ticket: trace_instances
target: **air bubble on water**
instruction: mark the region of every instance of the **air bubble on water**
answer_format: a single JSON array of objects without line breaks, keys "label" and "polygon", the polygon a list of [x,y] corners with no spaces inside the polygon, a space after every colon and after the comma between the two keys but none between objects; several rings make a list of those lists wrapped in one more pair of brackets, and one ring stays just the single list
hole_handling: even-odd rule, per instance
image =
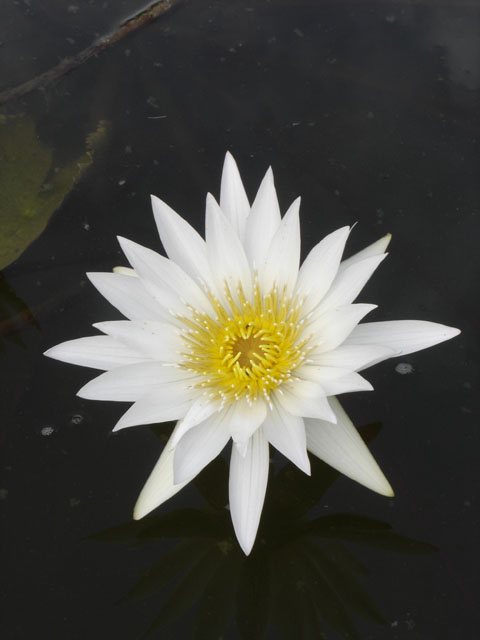
[{"label": "air bubble on water", "polygon": [[403,375],[413,373],[414,369],[413,365],[409,363],[398,363],[395,367],[395,371],[400,374]]}]

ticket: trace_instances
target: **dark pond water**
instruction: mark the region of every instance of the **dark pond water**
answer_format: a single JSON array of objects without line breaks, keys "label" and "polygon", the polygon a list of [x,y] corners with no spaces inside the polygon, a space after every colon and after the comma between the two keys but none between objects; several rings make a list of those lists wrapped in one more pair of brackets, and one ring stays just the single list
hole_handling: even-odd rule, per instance
[{"label": "dark pond water", "polygon": [[[89,167],[78,178],[45,230],[1,275],[0,342],[4,471],[0,487],[1,507],[6,516],[4,573],[4,638],[100,639],[162,638],[235,639],[275,638],[478,639],[479,562],[478,283],[480,75],[480,5],[472,0],[190,1],[184,2],[50,85],[2,105],[4,117],[21,114],[32,130],[17,143],[20,158],[40,146],[51,154],[51,168],[73,166],[84,152],[86,136],[99,127],[105,133]],[[92,333],[91,323],[119,317],[86,280],[85,273],[123,265],[116,234],[159,249],[148,194],[160,195],[202,232],[205,192],[217,194],[225,149],[233,151],[252,197],[267,166],[272,163],[282,209],[301,193],[304,253],[327,232],[358,221],[347,250],[352,253],[388,231],[394,234],[389,256],[360,298],[378,304],[376,319],[429,319],[462,328],[462,336],[438,347],[377,366],[366,374],[376,391],[347,396],[345,404],[395,489],[396,499],[381,498],[319,463],[308,480],[275,455],[261,530],[252,555],[245,559],[234,538],[226,504],[227,462],[221,457],[172,500],[141,522],[130,521],[134,502],[163,445],[164,428],[143,427],[110,434],[125,406],[81,400],[75,392],[92,377],[92,371],[45,359],[41,353],[53,344]],[[0,5],[0,88],[7,89],[36,76],[83,49],[143,7],[140,0],[4,1]],[[10,242],[17,198],[27,198],[38,165],[25,159],[2,184],[2,243]],[[18,239],[18,253],[30,242]]]}]

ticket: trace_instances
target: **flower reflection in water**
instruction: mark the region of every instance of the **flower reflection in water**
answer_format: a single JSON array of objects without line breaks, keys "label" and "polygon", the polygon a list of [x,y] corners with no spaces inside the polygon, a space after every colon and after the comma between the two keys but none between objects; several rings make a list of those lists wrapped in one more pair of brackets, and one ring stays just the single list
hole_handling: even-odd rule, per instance
[{"label": "flower reflection in water", "polygon": [[[250,556],[243,555],[232,534],[227,493],[228,464],[220,456],[196,478],[195,484],[209,505],[202,509],[186,508],[148,517],[142,521],[125,523],[90,537],[97,542],[124,543],[134,547],[167,539],[179,540],[149,568],[121,602],[137,601],[157,594],[161,601],[153,622],[142,638],[154,637],[169,625],[192,613],[195,629],[194,638],[222,638],[234,623],[242,639],[264,638],[269,628],[273,629],[275,638],[357,638],[356,617],[381,625],[386,622],[361,580],[370,572],[345,543],[352,542],[397,553],[424,554],[436,551],[434,546],[395,533],[388,523],[365,516],[348,513],[309,517],[309,513],[322,499],[327,490],[340,474],[324,463],[312,457],[312,480],[291,464],[284,465],[272,478],[266,512],[261,524],[257,544]],[[368,442],[378,433],[379,425],[371,425],[359,430]],[[168,424],[154,428],[159,437],[167,438]]]}]

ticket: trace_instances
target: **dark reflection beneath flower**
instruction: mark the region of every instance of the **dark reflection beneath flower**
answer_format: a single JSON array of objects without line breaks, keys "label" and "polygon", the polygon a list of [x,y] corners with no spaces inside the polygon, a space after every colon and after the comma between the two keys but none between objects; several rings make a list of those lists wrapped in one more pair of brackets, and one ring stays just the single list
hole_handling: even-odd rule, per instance
[{"label": "dark reflection beneath flower", "polygon": [[[259,532],[258,543],[249,557],[244,555],[232,534],[227,491],[228,465],[220,456],[196,478],[196,485],[207,503],[203,509],[185,508],[119,525],[90,537],[94,541],[124,543],[135,547],[158,540],[174,539],[178,541],[155,562],[120,602],[137,601],[157,594],[160,600],[152,623],[142,638],[155,637],[165,628],[188,615],[192,617],[195,631],[192,637],[200,639],[225,637],[227,630],[234,624],[244,640],[263,639],[271,628],[277,638],[360,638],[356,621],[357,617],[381,626],[385,621],[376,603],[361,581],[370,571],[346,544],[352,542],[372,548],[405,554],[425,554],[435,551],[435,546],[395,533],[388,523],[359,514],[341,513],[310,517],[310,511],[320,503],[326,491],[340,474],[312,456],[312,480],[291,464],[284,465],[271,479],[266,511]],[[378,433],[380,425],[370,425],[359,430],[368,442]],[[169,430],[162,425],[154,429],[160,437]]]}]

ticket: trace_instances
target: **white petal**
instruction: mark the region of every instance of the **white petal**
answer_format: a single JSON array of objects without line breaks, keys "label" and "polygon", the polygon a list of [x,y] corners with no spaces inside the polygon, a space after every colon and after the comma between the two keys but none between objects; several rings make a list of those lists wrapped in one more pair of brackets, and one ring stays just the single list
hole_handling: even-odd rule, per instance
[{"label": "white petal", "polygon": [[386,250],[392,238],[390,232],[378,240],[364,249],[345,260],[340,264],[339,272],[342,272],[343,270],[360,261],[373,256],[377,256],[383,254]]},{"label": "white petal", "polygon": [[460,333],[459,329],[427,321],[403,320],[399,321],[392,321],[365,323],[356,327],[348,338],[346,344],[373,344],[388,347],[394,350],[396,355],[404,355],[424,349],[452,338]]},{"label": "white petal", "polygon": [[365,486],[383,495],[393,496],[393,490],[357,431],[336,398],[329,398],[331,405],[337,416],[337,424],[333,424],[319,420],[306,419],[305,423],[307,435],[307,448],[315,455],[345,475]]},{"label": "white petal", "polygon": [[245,457],[246,453],[247,453],[249,440],[245,440],[247,441],[237,442],[233,442],[233,446],[234,446],[241,457]]},{"label": "white petal", "polygon": [[221,182],[220,207],[236,231],[239,238],[243,241],[245,232],[246,221],[250,211],[250,207],[236,162],[231,154],[227,152],[225,158]]},{"label": "white petal", "polygon": [[134,272],[134,269],[122,266],[117,266],[112,269],[113,272],[119,274],[126,275],[134,277],[138,275]]},{"label": "white petal", "polygon": [[357,373],[347,369],[343,369],[336,367],[321,366],[306,364],[297,369],[296,375],[302,379],[311,381],[319,384],[327,396],[350,392],[363,391],[369,391],[373,389],[372,385],[365,379]]},{"label": "white petal", "polygon": [[348,372],[346,375],[334,380],[324,382],[322,386],[327,396],[339,395],[345,393],[365,391],[370,391],[374,389],[371,383],[356,372]]},{"label": "white petal", "polygon": [[135,520],[139,520],[170,498],[183,488],[187,484],[186,482],[174,484],[173,461],[174,463],[174,451],[170,451],[167,443],[159,459],[151,473],[139,496],[135,506],[133,516]]},{"label": "white petal", "polygon": [[312,310],[322,299],[329,289],[337,273],[344,247],[350,231],[350,227],[343,227],[327,236],[312,249],[300,268],[295,293],[305,299],[302,306],[306,314]]},{"label": "white petal", "polygon": [[143,425],[180,419],[186,414],[192,402],[198,394],[198,390],[194,389],[183,381],[178,381],[161,385],[157,387],[138,400],[130,408],[120,419],[114,427],[113,431],[117,431],[132,426]]},{"label": "white petal", "polygon": [[217,285],[217,291],[224,293],[225,281],[229,286],[230,292],[235,295],[240,282],[246,296],[250,298],[252,290],[252,282],[251,271],[241,242],[231,224],[227,219],[211,194],[208,194],[206,208],[206,240],[208,251],[208,257],[212,273]]},{"label": "white petal", "polygon": [[106,372],[86,384],[77,394],[80,397],[88,399],[114,401],[127,401],[132,402],[137,400],[160,385],[175,382],[182,382],[186,384],[194,384],[197,378],[191,374],[181,369],[165,366],[158,362],[150,361],[116,368]]},{"label": "white petal", "polygon": [[182,437],[175,449],[174,468],[174,478],[176,482],[186,482],[192,479],[212,460],[222,451],[230,438],[229,431],[225,428],[224,419],[224,412],[217,412],[198,425],[193,428]]},{"label": "white petal", "polygon": [[307,474],[310,475],[310,463],[307,452],[306,445],[306,438],[304,422],[302,418],[298,416],[294,416],[283,410],[277,401],[274,401],[272,407],[268,412],[262,427],[265,436],[270,443],[286,457]]},{"label": "white petal", "polygon": [[336,418],[325,396],[325,392],[319,384],[310,381],[302,380],[298,380],[283,385],[278,389],[275,397],[283,409],[287,412],[295,416],[317,418],[335,422]]},{"label": "white petal", "polygon": [[180,360],[180,354],[185,348],[185,344],[180,335],[178,328],[167,322],[137,321],[108,321],[94,324],[94,327],[120,341],[148,358],[155,359],[174,364]]},{"label": "white petal", "polygon": [[298,271],[300,259],[300,233],[299,214],[300,198],[297,198],[288,210],[270,244],[264,266],[259,265],[259,277],[263,291],[268,293],[275,285],[281,292],[285,286],[287,295],[291,295],[294,289],[298,275]]},{"label": "white petal", "polygon": [[321,315],[314,314],[305,329],[305,334],[312,333],[312,340],[317,344],[315,352],[330,351],[336,348],[343,343],[363,317],[372,310],[376,308],[376,305],[362,304],[354,304],[329,310]]},{"label": "white petal", "polygon": [[213,414],[219,411],[220,406],[220,402],[217,398],[213,399],[206,394],[202,394],[195,400],[183,418],[177,424],[170,439],[170,447],[175,448],[178,443],[190,429],[202,422]]},{"label": "white petal", "polygon": [[342,306],[352,303],[356,298],[381,262],[383,261],[387,254],[382,254],[379,256],[375,256],[356,262],[338,274],[329,291],[318,307],[318,312],[324,312],[331,308]]},{"label": "white petal", "polygon": [[211,306],[206,296],[197,284],[174,262],[149,249],[122,237],[118,237],[119,242],[127,258],[137,274],[145,284],[153,285],[152,289],[147,288],[160,305],[168,309],[172,308],[176,311],[183,308],[185,303],[206,311],[211,311]]},{"label": "white petal", "polygon": [[372,345],[363,345],[343,344],[331,351],[318,353],[314,350],[308,357],[312,364],[330,367],[336,367],[358,371],[373,365],[387,358],[395,356],[398,352],[391,348],[382,346]]},{"label": "white petal", "polygon": [[268,442],[265,438],[262,430],[258,429],[249,440],[246,454],[243,458],[238,452],[236,447],[232,447],[229,482],[230,510],[235,533],[242,549],[247,556],[250,552],[254,543],[263,506],[268,478],[269,462]]},{"label": "white petal", "polygon": [[249,404],[243,397],[230,405],[224,415],[224,422],[225,426],[235,443],[242,445],[246,443],[252,435],[261,425],[266,417],[267,411],[266,403],[260,398]]},{"label": "white petal", "polygon": [[251,209],[251,212],[247,220],[245,236],[245,250],[250,263],[252,267],[258,268],[262,265],[266,258],[270,244],[281,223],[281,217],[274,182],[272,170],[269,168],[261,184]]},{"label": "white petal", "polygon": [[86,275],[101,294],[126,317],[132,320],[140,319],[147,320],[156,320],[164,318],[165,314],[162,309],[146,290],[140,279],[122,274],[112,273],[87,273]]},{"label": "white petal", "polygon": [[152,195],[152,206],[157,227],[162,243],[169,258],[177,264],[198,283],[199,279],[208,284],[212,281],[207,259],[205,242],[194,228],[165,203],[156,197]]},{"label": "white petal", "polygon": [[106,370],[126,365],[142,362],[146,359],[145,356],[108,336],[93,336],[68,341],[55,346],[46,351],[44,355],[54,359],[69,363],[101,370]]}]

